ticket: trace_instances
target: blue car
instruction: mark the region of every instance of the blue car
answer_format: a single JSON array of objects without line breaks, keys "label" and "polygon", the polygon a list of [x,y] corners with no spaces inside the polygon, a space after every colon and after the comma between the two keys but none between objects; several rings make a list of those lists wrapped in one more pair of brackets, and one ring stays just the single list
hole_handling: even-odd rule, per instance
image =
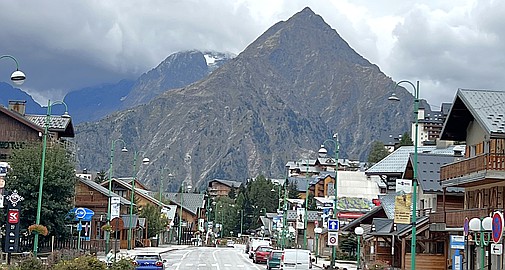
[{"label": "blue car", "polygon": [[165,260],[162,260],[159,254],[155,253],[145,253],[143,254],[139,254],[135,255],[133,259],[136,266],[135,270],[136,269],[141,270],[165,270],[165,265],[164,267]]}]

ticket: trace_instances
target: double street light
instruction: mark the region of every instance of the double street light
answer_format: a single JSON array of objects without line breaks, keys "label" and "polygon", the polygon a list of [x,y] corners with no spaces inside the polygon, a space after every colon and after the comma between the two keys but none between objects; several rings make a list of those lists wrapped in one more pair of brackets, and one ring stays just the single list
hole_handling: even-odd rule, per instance
[{"label": "double street light", "polygon": [[[128,152],[125,141],[121,139],[117,139],[112,141],[111,145],[110,156],[109,172],[108,181],[108,200],[107,221],[107,225],[110,225],[111,215],[111,196],[112,184],[113,168],[113,164],[115,145],[117,142],[122,143],[123,147],[122,146],[121,152]],[[109,249],[110,237],[110,232],[106,231],[105,233],[106,241],[106,249],[105,247],[106,253],[107,253]]]},{"label": "double street light", "polygon": [[[133,168],[133,175],[131,185],[132,188],[131,193],[131,204],[129,217],[129,221],[128,238],[127,248],[129,251],[132,247],[131,245],[132,233],[133,223],[132,225],[133,215],[135,187],[135,183],[137,175],[136,165],[137,163],[137,158],[140,153],[145,153],[141,151],[135,151],[134,153]],[[143,164],[146,165],[150,162],[149,158],[145,157],[144,157],[142,161]]]},{"label": "double street light", "polygon": [[[413,87],[414,101],[414,105],[415,127],[414,151],[413,172],[413,178],[412,207],[412,221],[411,219],[412,227],[411,253],[411,269],[414,270],[416,265],[416,238],[417,208],[417,186],[418,156],[418,125],[419,95],[419,81],[417,81],[415,86],[411,81],[402,80],[396,84],[394,90],[401,84],[406,83]],[[388,100],[395,101],[399,101],[399,98],[393,94]]]},{"label": "double street light", "polygon": [[361,269],[361,256],[360,258],[361,252],[361,244],[360,239],[364,233],[364,229],[362,227],[358,226],[359,227],[356,227],[354,231],[357,237],[357,268],[358,270]]},{"label": "double street light", "polygon": [[[485,270],[485,247],[490,244],[492,229],[493,217],[486,217],[481,219],[479,218],[472,218],[469,222],[469,229],[475,233],[475,234],[480,233],[480,238],[475,237],[475,242],[480,248],[480,269]],[[486,241],[486,235],[488,239]]]},{"label": "double street light", "polygon": [[[70,118],[70,115],[68,113],[68,108],[67,104],[62,101],[56,101],[52,103],[48,99],[47,112],[45,122],[43,137],[42,153],[39,186],[38,199],[36,219],[36,223],[34,224],[40,225],[41,214],[43,186],[45,169],[45,163],[47,143],[47,139],[50,122],[52,106],[56,105],[61,104],[65,106],[65,113],[60,117],[65,118]],[[39,234],[35,232],[34,240],[34,244],[33,249],[34,257],[37,257],[38,247]]]},{"label": "double street light", "polygon": [[1,57],[0,55],[0,59],[4,59],[4,58],[13,60],[14,61],[16,65],[16,69],[11,75],[11,81],[16,85],[22,85],[24,81],[26,78],[25,74],[21,71],[19,70],[19,66],[18,62],[13,56],[9,55],[2,55]]},{"label": "double street light", "polygon": [[[317,152],[320,154],[327,153],[327,151],[324,147],[325,143],[328,142],[333,142],[335,147],[335,171],[334,192],[333,213],[333,219],[337,219],[337,205],[338,201],[337,196],[338,171],[339,163],[338,165],[339,153],[339,146],[338,133],[333,134],[333,139],[329,139],[325,140],[321,146],[321,149]],[[332,267],[333,269],[335,265],[336,255],[336,246],[332,246],[331,268]]]}]

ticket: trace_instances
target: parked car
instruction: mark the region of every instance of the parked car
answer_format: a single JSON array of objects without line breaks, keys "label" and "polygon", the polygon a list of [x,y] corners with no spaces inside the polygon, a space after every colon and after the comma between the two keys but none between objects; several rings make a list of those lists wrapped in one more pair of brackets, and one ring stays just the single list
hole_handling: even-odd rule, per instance
[{"label": "parked car", "polygon": [[279,250],[272,250],[269,255],[267,259],[267,270],[269,270],[275,268],[280,268],[281,258],[283,254],[283,251]]},{"label": "parked car", "polygon": [[266,262],[269,255],[272,250],[272,247],[270,246],[260,246],[256,248],[256,249],[253,256],[253,262],[255,263]]},{"label": "parked car", "polygon": [[271,242],[270,240],[258,239],[253,239],[250,244],[249,247],[249,258],[253,259],[254,255],[254,253],[259,246],[271,246]]},{"label": "parked car", "polygon": [[164,264],[166,261],[161,259],[161,256],[157,253],[140,253],[133,256],[133,262],[136,267],[135,270],[165,270],[165,268]]},{"label": "parked car", "polygon": [[307,270],[312,268],[312,260],[310,255],[310,251],[301,249],[285,249],[281,258],[281,262],[280,267],[281,270]]}]

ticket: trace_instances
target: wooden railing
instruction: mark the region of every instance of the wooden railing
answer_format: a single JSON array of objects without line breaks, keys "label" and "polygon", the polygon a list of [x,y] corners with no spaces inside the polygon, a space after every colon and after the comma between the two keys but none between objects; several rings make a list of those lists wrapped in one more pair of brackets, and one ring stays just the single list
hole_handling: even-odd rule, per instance
[{"label": "wooden railing", "polygon": [[444,212],[431,213],[429,217],[431,223],[445,223],[447,227],[463,227],[465,216],[469,219],[476,217],[478,218],[482,217],[489,216],[490,213],[494,211],[494,209],[488,208],[481,208],[477,209],[455,210],[447,210]]},{"label": "wooden railing", "polygon": [[455,178],[464,176],[475,172],[491,170],[505,171],[505,154],[483,154],[441,166],[440,171],[440,177],[441,181]]}]

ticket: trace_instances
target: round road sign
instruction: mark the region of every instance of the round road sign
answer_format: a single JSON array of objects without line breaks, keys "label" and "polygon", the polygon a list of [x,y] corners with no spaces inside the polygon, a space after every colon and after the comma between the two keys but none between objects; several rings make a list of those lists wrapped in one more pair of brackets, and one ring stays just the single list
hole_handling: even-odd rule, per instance
[{"label": "round road sign", "polygon": [[75,216],[77,219],[81,219],[85,217],[86,213],[86,210],[83,208],[77,208],[75,211]]},{"label": "round road sign", "polygon": [[492,239],[494,243],[499,243],[501,239],[503,232],[503,215],[499,212],[495,212],[492,217]]}]

